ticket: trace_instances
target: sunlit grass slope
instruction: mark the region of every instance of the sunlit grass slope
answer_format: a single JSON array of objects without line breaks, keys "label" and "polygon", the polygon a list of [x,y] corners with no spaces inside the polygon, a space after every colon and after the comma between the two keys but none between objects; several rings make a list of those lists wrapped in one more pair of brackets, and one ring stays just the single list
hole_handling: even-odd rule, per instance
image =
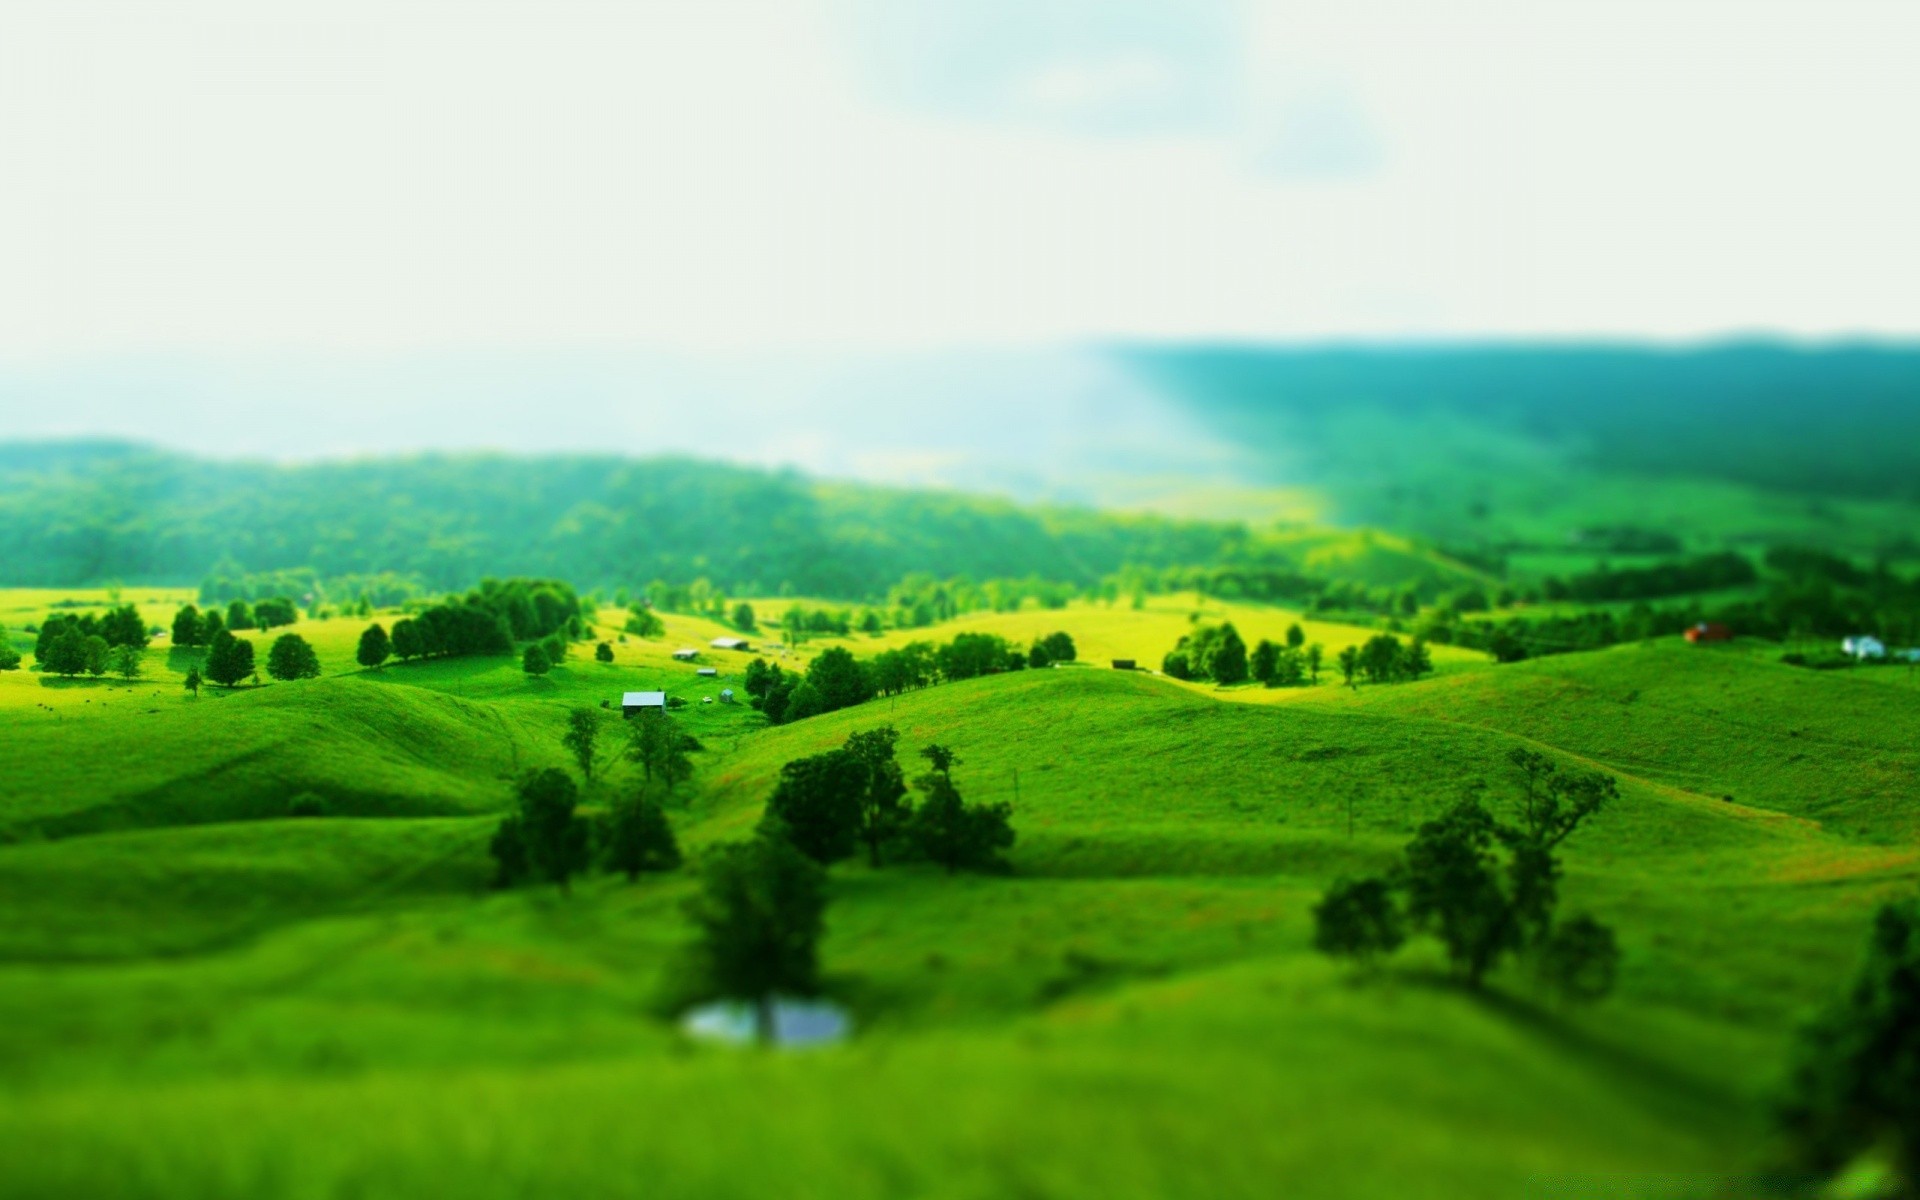
[{"label": "sunlit grass slope", "polygon": [[[529,681],[509,660],[464,660],[350,673],[358,622],[309,624],[329,677],[191,701],[174,681],[50,688],[27,671],[0,678],[13,773],[0,818],[21,839],[0,850],[0,1088],[0,1195],[359,1196],[1521,1196],[1596,1178],[1665,1195],[1706,1194],[1764,1154],[1763,1103],[1797,1017],[1842,984],[1876,899],[1913,882],[1912,839],[1873,788],[1790,774],[1774,793],[1741,760],[1757,746],[1835,745],[1898,773],[1912,721],[1896,690],[1730,655],[1634,648],[1501,668],[1473,655],[1421,684],[1274,692],[1194,687],[1094,666],[1017,673],[932,688],[771,730],[745,708],[698,704],[705,683],[669,656],[721,627],[670,617],[669,635]],[[955,778],[969,799],[1010,802],[1019,834],[1006,876],[948,876],[926,866],[836,866],[824,959],[830,988],[862,1030],[848,1046],[787,1055],[689,1046],[667,1021],[680,989],[688,874],[493,893],[485,845],[515,769],[557,764],[566,707],[663,684],[694,701],[680,717],[707,745],[670,815],[691,852],[750,830],[781,763],[891,721],[906,755],[936,739],[960,753]],[[1503,756],[1518,744],[1616,772],[1623,797],[1567,843],[1566,903],[1616,924],[1626,956],[1619,994],[1591,1012],[1555,1011],[1512,971],[1480,998],[1439,983],[1432,949],[1414,948],[1386,978],[1362,984],[1309,950],[1311,904],[1334,876],[1384,867],[1415,825],[1470,789],[1509,809],[1518,793]],[[971,617],[913,635],[942,640],[961,628],[1073,633],[1086,658],[1164,653],[1192,610],[1171,602]],[[261,799],[338,786],[341,816],[287,820]],[[1254,639],[1283,631],[1291,613],[1209,604]],[[632,768],[609,761],[589,797],[595,804],[632,786]],[[1308,626],[1330,648],[1367,631]],[[1849,713],[1878,732],[1846,742]],[[59,692],[53,713],[15,700]],[[706,652],[729,673],[745,658]]]}]

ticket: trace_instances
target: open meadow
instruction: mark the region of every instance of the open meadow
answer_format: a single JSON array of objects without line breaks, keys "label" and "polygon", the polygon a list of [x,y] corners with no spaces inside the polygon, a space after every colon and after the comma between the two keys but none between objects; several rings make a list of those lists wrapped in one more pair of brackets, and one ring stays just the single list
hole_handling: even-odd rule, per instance
[{"label": "open meadow", "polygon": [[[1299,613],[1158,595],[1147,601],[970,615],[923,629],[810,640],[777,663],[987,630],[1018,642],[1065,629],[1081,662],[939,684],[776,727],[744,704],[701,703],[739,680],[751,655],[707,647],[726,625],[665,613],[662,636],[621,638],[615,609],[545,677],[501,656],[355,666],[362,617],[299,621],[323,668],[317,679],[187,693],[181,682],[199,655],[155,639],[136,681],[0,672],[8,780],[0,820],[0,1194],[23,1196],[1032,1196],[1739,1195],[1770,1159],[1769,1111],[1797,1022],[1846,984],[1876,904],[1920,880],[1920,697],[1900,671],[1869,677],[1790,669],[1740,644],[1695,648],[1672,638],[1509,665],[1439,646],[1430,678],[1388,685],[1224,688],[1108,668],[1116,656],[1156,662],[1201,614],[1276,639]],[[846,1044],[777,1052],[699,1044],[678,1031],[693,879],[686,871],[495,891],[487,843],[523,772],[569,764],[560,737],[575,706],[614,726],[622,691],[659,688],[688,701],[674,716],[702,745],[668,815],[689,856],[751,832],[783,763],[889,723],[908,750],[936,740],[958,753],[952,776],[969,800],[1007,802],[1017,836],[1004,874],[947,874],[928,864],[834,866],[821,959],[824,990],[851,1013],[856,1033]],[[1620,797],[1565,844],[1567,904],[1615,924],[1622,962],[1617,992],[1591,1008],[1558,1004],[1512,967],[1477,991],[1453,983],[1430,942],[1369,976],[1313,952],[1312,906],[1334,878],[1383,869],[1417,828],[1467,792],[1511,812],[1521,789],[1506,756],[1519,746],[1615,776]],[[104,593],[0,592],[9,637],[62,601],[105,605]],[[634,766],[607,761],[582,796],[597,807],[638,786]],[[145,621],[162,628],[185,593],[131,590]],[[1373,631],[1308,620],[1305,635],[1337,653]],[[300,795],[320,797],[318,815],[289,815]]]}]

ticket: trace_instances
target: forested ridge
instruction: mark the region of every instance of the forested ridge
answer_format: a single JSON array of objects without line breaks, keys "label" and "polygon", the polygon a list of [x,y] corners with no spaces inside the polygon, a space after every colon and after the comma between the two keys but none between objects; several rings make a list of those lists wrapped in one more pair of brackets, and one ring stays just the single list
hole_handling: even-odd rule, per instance
[{"label": "forested ridge", "polygon": [[206,460],[145,446],[103,442],[0,444],[0,583],[16,586],[75,586],[103,581],[197,583],[220,563],[256,572],[308,567],[327,577],[395,572],[437,590],[460,588],[485,575],[555,576],[589,587],[705,577],[737,594],[792,592],[854,598],[874,595],[912,571],[983,578],[1032,576],[1088,584],[1124,567],[1229,561],[1244,556],[1251,536],[1244,525],[1024,506],[988,497],[815,481],[800,474],[663,457],[433,455],[295,464]]}]

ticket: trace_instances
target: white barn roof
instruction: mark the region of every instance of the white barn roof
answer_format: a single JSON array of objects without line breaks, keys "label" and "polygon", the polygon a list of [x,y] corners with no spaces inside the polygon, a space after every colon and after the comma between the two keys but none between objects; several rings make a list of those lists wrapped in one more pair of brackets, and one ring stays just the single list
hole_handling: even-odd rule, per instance
[{"label": "white barn roof", "polygon": [[741,650],[747,649],[749,644],[746,639],[735,637],[716,637],[709,643],[712,647],[718,649]]},{"label": "white barn roof", "polygon": [[673,651],[673,657],[677,659],[692,659],[698,655],[697,649],[689,647],[684,647]]},{"label": "white barn roof", "polygon": [[622,699],[622,709],[654,707],[666,708],[666,693],[662,691],[638,691],[624,693]]}]

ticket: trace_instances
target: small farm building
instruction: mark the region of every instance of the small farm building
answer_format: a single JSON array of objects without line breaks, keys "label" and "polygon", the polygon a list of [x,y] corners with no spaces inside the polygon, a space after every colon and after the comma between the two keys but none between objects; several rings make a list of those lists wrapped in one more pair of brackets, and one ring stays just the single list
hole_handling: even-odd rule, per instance
[{"label": "small farm building", "polygon": [[1884,658],[1887,653],[1884,643],[1875,637],[1865,635],[1843,638],[1842,646],[1843,652],[1858,659],[1875,658]]},{"label": "small farm building", "polygon": [[1129,658],[1117,658],[1112,660],[1112,669],[1129,671],[1137,669],[1136,660]]},{"label": "small farm building", "polygon": [[675,659],[683,661],[690,661],[696,658],[699,652],[694,648],[687,647],[675,650],[672,655]]},{"label": "small farm building", "polygon": [[723,688],[720,693],[720,701],[724,704],[730,704],[734,703],[734,691],[730,688]]},{"label": "small farm building", "polygon": [[624,692],[622,699],[623,715],[628,716],[650,709],[665,712],[667,706],[666,701],[667,697],[664,691]]},{"label": "small farm building", "polygon": [[1732,640],[1733,635],[1731,629],[1724,624],[1716,622],[1701,622],[1685,630],[1685,639],[1691,643],[1719,642]]},{"label": "small farm building", "polygon": [[737,637],[717,637],[710,642],[711,647],[718,650],[745,651],[750,648],[750,644],[746,639]]},{"label": "small farm building", "polygon": [[713,677],[718,675],[717,669],[712,667],[699,667],[696,672],[697,675],[705,677]]}]

